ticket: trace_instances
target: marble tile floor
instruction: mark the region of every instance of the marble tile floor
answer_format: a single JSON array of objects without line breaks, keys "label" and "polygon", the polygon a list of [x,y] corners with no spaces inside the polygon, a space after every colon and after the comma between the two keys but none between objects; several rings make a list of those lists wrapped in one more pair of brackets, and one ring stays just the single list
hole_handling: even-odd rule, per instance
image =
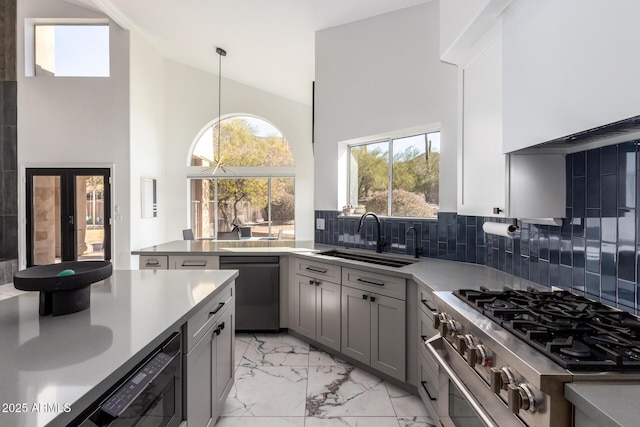
[{"label": "marble tile floor", "polygon": [[236,378],[222,414],[215,427],[427,427],[433,424],[419,398],[369,373],[340,360],[288,334],[237,334],[236,339]]}]

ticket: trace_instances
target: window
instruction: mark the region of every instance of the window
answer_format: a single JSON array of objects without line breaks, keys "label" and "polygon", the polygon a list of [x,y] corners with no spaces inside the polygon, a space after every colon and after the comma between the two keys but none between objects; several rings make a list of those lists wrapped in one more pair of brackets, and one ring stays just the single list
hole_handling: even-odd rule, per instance
[{"label": "window", "polygon": [[381,215],[411,217],[436,217],[439,209],[439,175],[440,131],[390,139],[349,146],[349,188],[348,201],[353,206],[362,206],[367,210]]},{"label": "window", "polygon": [[109,25],[82,25],[60,24],[36,24],[34,28],[35,46],[35,68],[34,73],[38,76],[109,77]]},{"label": "window", "polygon": [[220,130],[217,122],[205,129],[195,144],[191,158],[191,166],[198,167],[199,172],[190,174],[191,226],[197,237],[216,237],[218,232],[230,231],[236,226],[240,227],[243,236],[257,238],[272,238],[293,239],[295,235],[295,200],[294,196],[295,182],[292,171],[293,157],[289,146],[282,133],[266,121],[254,117],[236,116],[222,121]]},{"label": "window", "polygon": [[[220,132],[218,132],[218,123],[214,123],[203,132],[199,138],[193,151],[192,166],[208,166],[212,167],[220,161],[222,167],[247,166],[293,166],[293,157],[288,144],[282,133],[272,125],[265,121],[257,118],[245,116],[236,116],[231,118],[222,120]],[[218,133],[220,133],[220,141],[218,141]]]}]

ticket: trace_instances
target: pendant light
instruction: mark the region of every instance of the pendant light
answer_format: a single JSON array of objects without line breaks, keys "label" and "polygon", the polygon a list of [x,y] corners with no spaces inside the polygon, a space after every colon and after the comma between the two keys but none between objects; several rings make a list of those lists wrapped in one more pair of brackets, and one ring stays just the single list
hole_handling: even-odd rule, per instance
[{"label": "pendant light", "polygon": [[[226,56],[227,52],[223,49],[219,47],[216,47],[216,52],[219,56],[218,79],[218,121],[217,126],[218,130],[217,135],[218,133],[217,147],[214,146],[213,155],[213,161],[209,162],[214,164],[212,166],[204,170],[205,173],[209,173],[213,176],[219,168],[226,172],[226,169],[222,166],[221,143],[221,82],[222,78],[221,71],[221,67],[222,57]],[[216,153],[216,147],[217,149],[217,156]]]},{"label": "pendant light", "polygon": [[218,142],[217,140],[218,146],[218,167],[222,159],[221,158],[220,150],[221,148],[221,78],[222,80],[221,67],[222,57],[226,56],[227,52],[223,49],[219,47],[216,47],[216,52],[219,56],[218,89]]}]

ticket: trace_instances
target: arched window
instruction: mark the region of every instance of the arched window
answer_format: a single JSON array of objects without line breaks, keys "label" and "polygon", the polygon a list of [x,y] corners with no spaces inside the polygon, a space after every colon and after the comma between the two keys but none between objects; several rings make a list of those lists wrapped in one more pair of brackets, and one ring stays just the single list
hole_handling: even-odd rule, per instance
[{"label": "arched window", "polygon": [[[221,120],[221,128],[219,132],[217,122],[205,129],[199,138],[194,148],[192,156],[192,166],[208,166],[212,167],[220,161],[222,167],[248,167],[271,166],[293,166],[293,157],[288,144],[281,132],[268,122],[258,118],[246,116],[237,116]],[[220,141],[217,140],[220,132]]]},{"label": "arched window", "polygon": [[271,124],[261,119],[248,116],[235,116],[221,121],[221,128],[217,121],[204,129],[198,138],[191,153],[190,192],[191,226],[197,238],[212,238],[225,239],[234,234],[224,234],[238,229],[243,239],[293,239],[295,235],[293,156],[288,143],[281,132]]}]

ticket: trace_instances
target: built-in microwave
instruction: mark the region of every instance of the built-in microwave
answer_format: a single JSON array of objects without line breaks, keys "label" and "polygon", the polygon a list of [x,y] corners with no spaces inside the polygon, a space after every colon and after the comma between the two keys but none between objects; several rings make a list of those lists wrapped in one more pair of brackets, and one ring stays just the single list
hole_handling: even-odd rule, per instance
[{"label": "built-in microwave", "polygon": [[176,331],[165,343],[152,353],[132,372],[116,385],[115,390],[88,410],[89,415],[80,419],[76,425],[83,427],[133,427],[174,427],[180,425],[182,418],[182,391],[181,334]]}]

